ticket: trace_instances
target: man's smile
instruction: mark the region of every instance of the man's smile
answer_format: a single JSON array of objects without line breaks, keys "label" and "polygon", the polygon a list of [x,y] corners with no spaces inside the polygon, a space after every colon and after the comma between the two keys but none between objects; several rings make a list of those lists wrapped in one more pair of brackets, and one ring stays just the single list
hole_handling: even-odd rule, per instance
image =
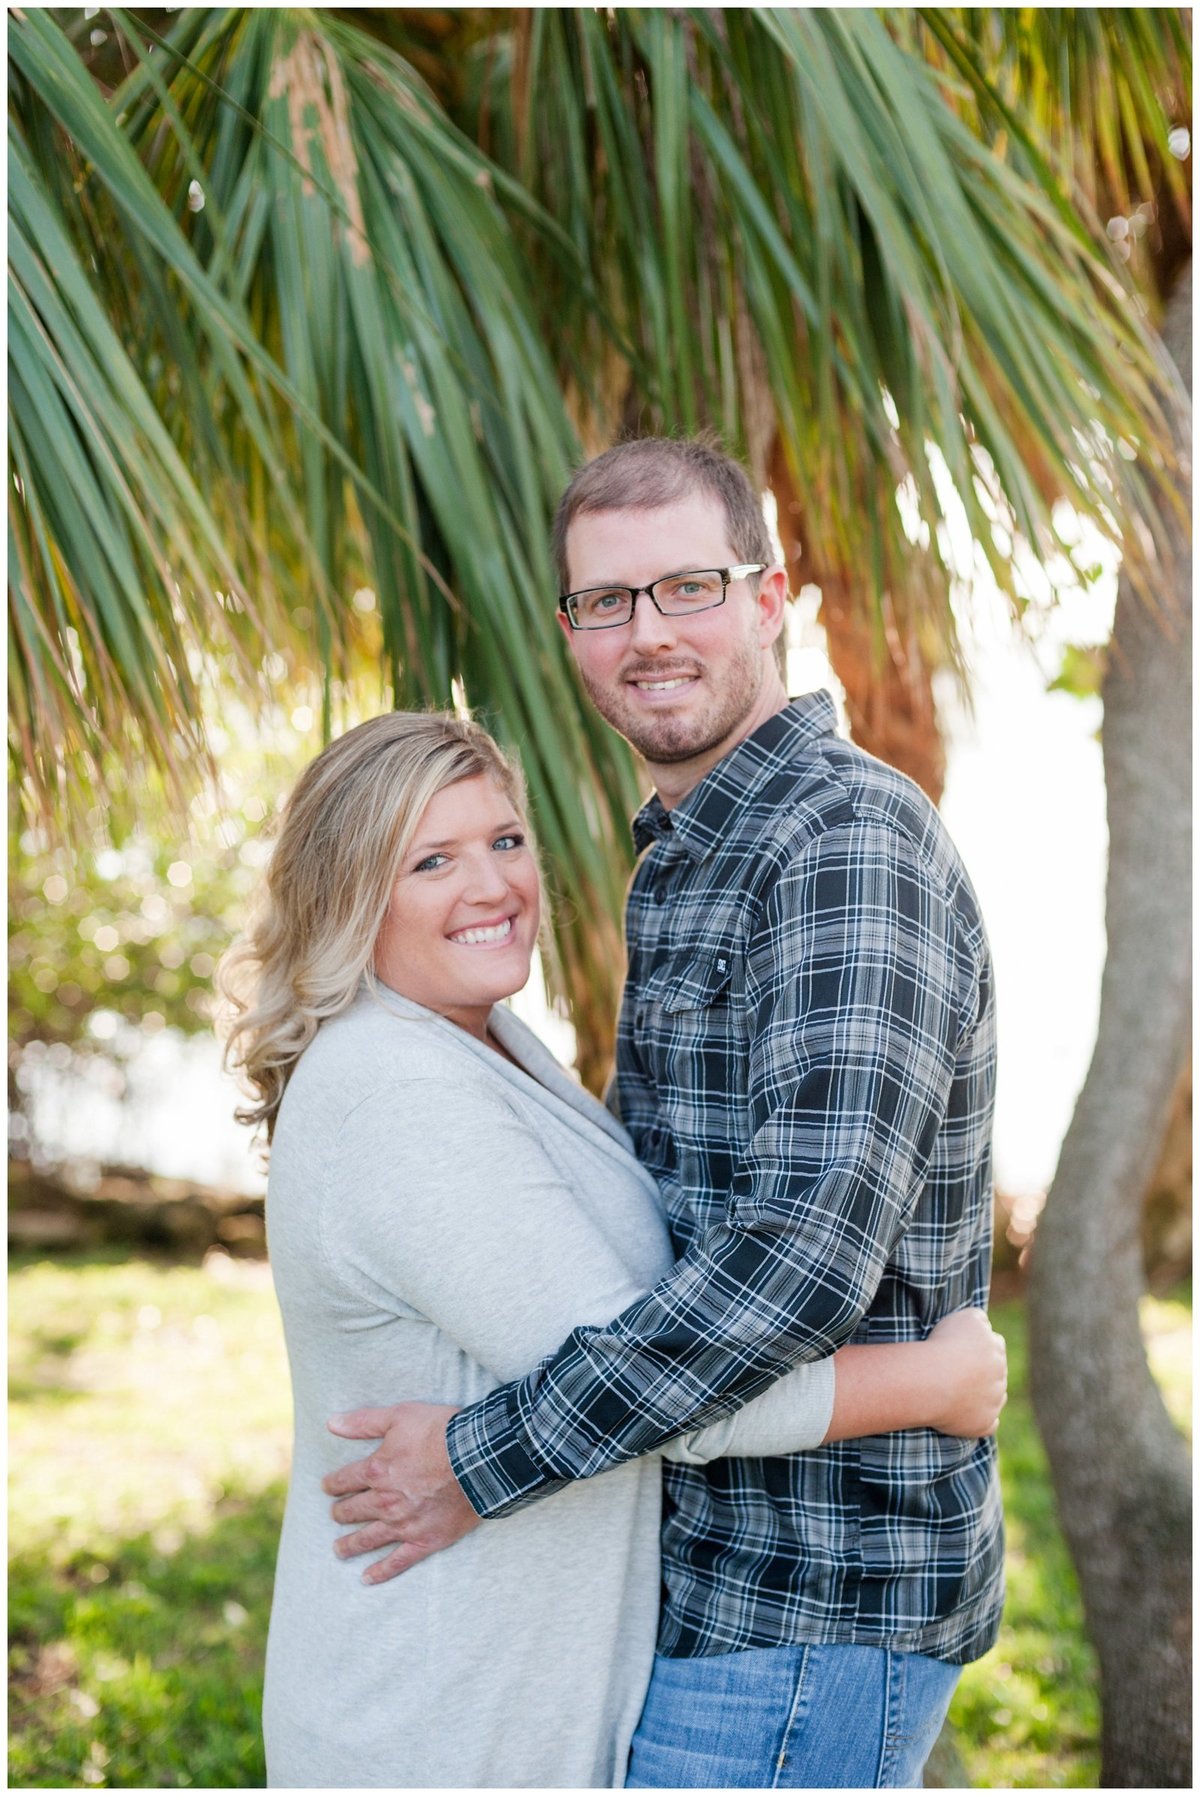
[{"label": "man's smile", "polygon": [[636,672],[626,677],[626,684],[647,697],[672,694],[692,688],[699,683],[701,676],[696,669],[683,670]]}]

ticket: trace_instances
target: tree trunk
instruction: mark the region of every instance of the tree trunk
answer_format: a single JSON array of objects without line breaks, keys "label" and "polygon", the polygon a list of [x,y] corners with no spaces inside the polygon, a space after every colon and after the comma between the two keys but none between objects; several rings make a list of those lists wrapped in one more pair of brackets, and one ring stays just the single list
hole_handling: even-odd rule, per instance
[{"label": "tree trunk", "polygon": [[809,583],[821,588],[820,619],[825,632],[830,663],[844,691],[851,736],[859,746],[912,778],[936,804],[941,800],[945,777],[945,755],[932,693],[931,674],[913,630],[901,630],[885,598],[881,632],[868,607],[865,589],[839,571],[818,564],[809,553],[805,540],[802,506],[777,439],[770,465],[769,484],[777,502],[778,528],[792,592]]},{"label": "tree trunk", "polygon": [[843,579],[822,578],[820,616],[825,631],[830,661],[844,689],[852,737],[859,745],[916,781],[935,804],[940,803],[945,781],[945,754],[932,693],[931,673],[912,631],[900,633],[885,606],[883,654],[874,647],[874,631],[859,594]]},{"label": "tree trunk", "polygon": [[[1188,1044],[1190,968],[1190,562],[1187,543],[1178,536],[1178,574],[1154,615],[1122,578],[1104,687],[1103,743],[1110,839],[1107,897],[1108,946],[1096,1047],[1035,1238],[1030,1289],[1032,1385],[1036,1415],[1051,1465],[1062,1523],[1079,1576],[1089,1631],[1100,1662],[1103,1719],[1101,1783],[1107,1787],[1191,1787],[1190,1704],[1191,1540],[1188,1459],[1149,1370],[1137,1312],[1144,1285],[1139,1233],[1143,1198],[1156,1166]],[[1190,264],[1172,294],[1162,334],[1190,393]],[[1190,495],[1190,466],[1181,443],[1181,485]]]}]

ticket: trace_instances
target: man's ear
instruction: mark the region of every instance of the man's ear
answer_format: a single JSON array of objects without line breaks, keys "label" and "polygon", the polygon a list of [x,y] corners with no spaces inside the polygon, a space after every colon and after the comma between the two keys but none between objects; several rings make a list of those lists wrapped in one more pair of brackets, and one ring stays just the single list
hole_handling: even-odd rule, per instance
[{"label": "man's ear", "polygon": [[566,615],[563,611],[557,610],[555,614],[557,623],[570,645],[574,632],[572,630]]},{"label": "man's ear", "polygon": [[785,569],[780,564],[771,567],[761,576],[757,600],[761,646],[766,647],[774,643],[784,627],[785,611],[787,595],[787,577]]}]

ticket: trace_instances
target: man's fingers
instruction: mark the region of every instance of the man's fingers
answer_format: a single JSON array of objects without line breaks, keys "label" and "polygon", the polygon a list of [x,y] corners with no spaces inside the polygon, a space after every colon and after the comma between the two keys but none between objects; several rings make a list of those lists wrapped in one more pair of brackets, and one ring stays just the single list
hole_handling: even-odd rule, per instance
[{"label": "man's fingers", "polygon": [[331,1496],[343,1497],[370,1490],[370,1481],[366,1469],[372,1460],[368,1459],[350,1463],[326,1475],[322,1480],[322,1488]]},{"label": "man's fingers", "polygon": [[357,1491],[333,1504],[330,1512],[334,1521],[344,1524],[379,1522],[395,1527],[399,1518],[389,1513],[388,1498],[373,1490]]},{"label": "man's fingers", "polygon": [[338,1557],[347,1559],[397,1543],[400,1538],[400,1533],[395,1523],[375,1521],[337,1538],[333,1548]]},{"label": "man's fingers", "polygon": [[383,1408],[364,1408],[332,1416],[326,1424],[330,1432],[343,1438],[359,1440],[368,1439],[382,1439],[395,1417],[395,1407]]},{"label": "man's fingers", "polygon": [[373,1523],[340,1537],[335,1543],[335,1551],[340,1558],[348,1559],[392,1545],[394,1549],[364,1569],[361,1580],[367,1584],[379,1584],[390,1580],[433,1554],[438,1549],[435,1545],[398,1541],[394,1524]]},{"label": "man's fingers", "polygon": [[431,1546],[422,1546],[411,1543],[402,1543],[392,1552],[367,1567],[362,1574],[362,1583],[370,1585],[380,1584],[394,1578],[432,1555],[438,1548]]}]

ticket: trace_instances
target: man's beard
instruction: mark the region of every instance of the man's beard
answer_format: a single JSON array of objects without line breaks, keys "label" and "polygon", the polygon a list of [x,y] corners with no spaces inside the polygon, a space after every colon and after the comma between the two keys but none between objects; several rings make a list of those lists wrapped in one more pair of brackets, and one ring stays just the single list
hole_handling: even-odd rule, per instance
[{"label": "man's beard", "polygon": [[[663,766],[686,762],[710,752],[724,742],[750,714],[759,695],[762,681],[762,650],[756,642],[746,642],[725,667],[719,692],[709,688],[709,702],[698,710],[679,716],[635,711],[636,700],[625,699],[627,673],[616,686],[593,684],[581,666],[580,671],[584,686],[600,714],[649,763]],[[638,670],[646,678],[696,671],[695,664],[674,669],[668,664],[661,667],[651,666]]]}]

